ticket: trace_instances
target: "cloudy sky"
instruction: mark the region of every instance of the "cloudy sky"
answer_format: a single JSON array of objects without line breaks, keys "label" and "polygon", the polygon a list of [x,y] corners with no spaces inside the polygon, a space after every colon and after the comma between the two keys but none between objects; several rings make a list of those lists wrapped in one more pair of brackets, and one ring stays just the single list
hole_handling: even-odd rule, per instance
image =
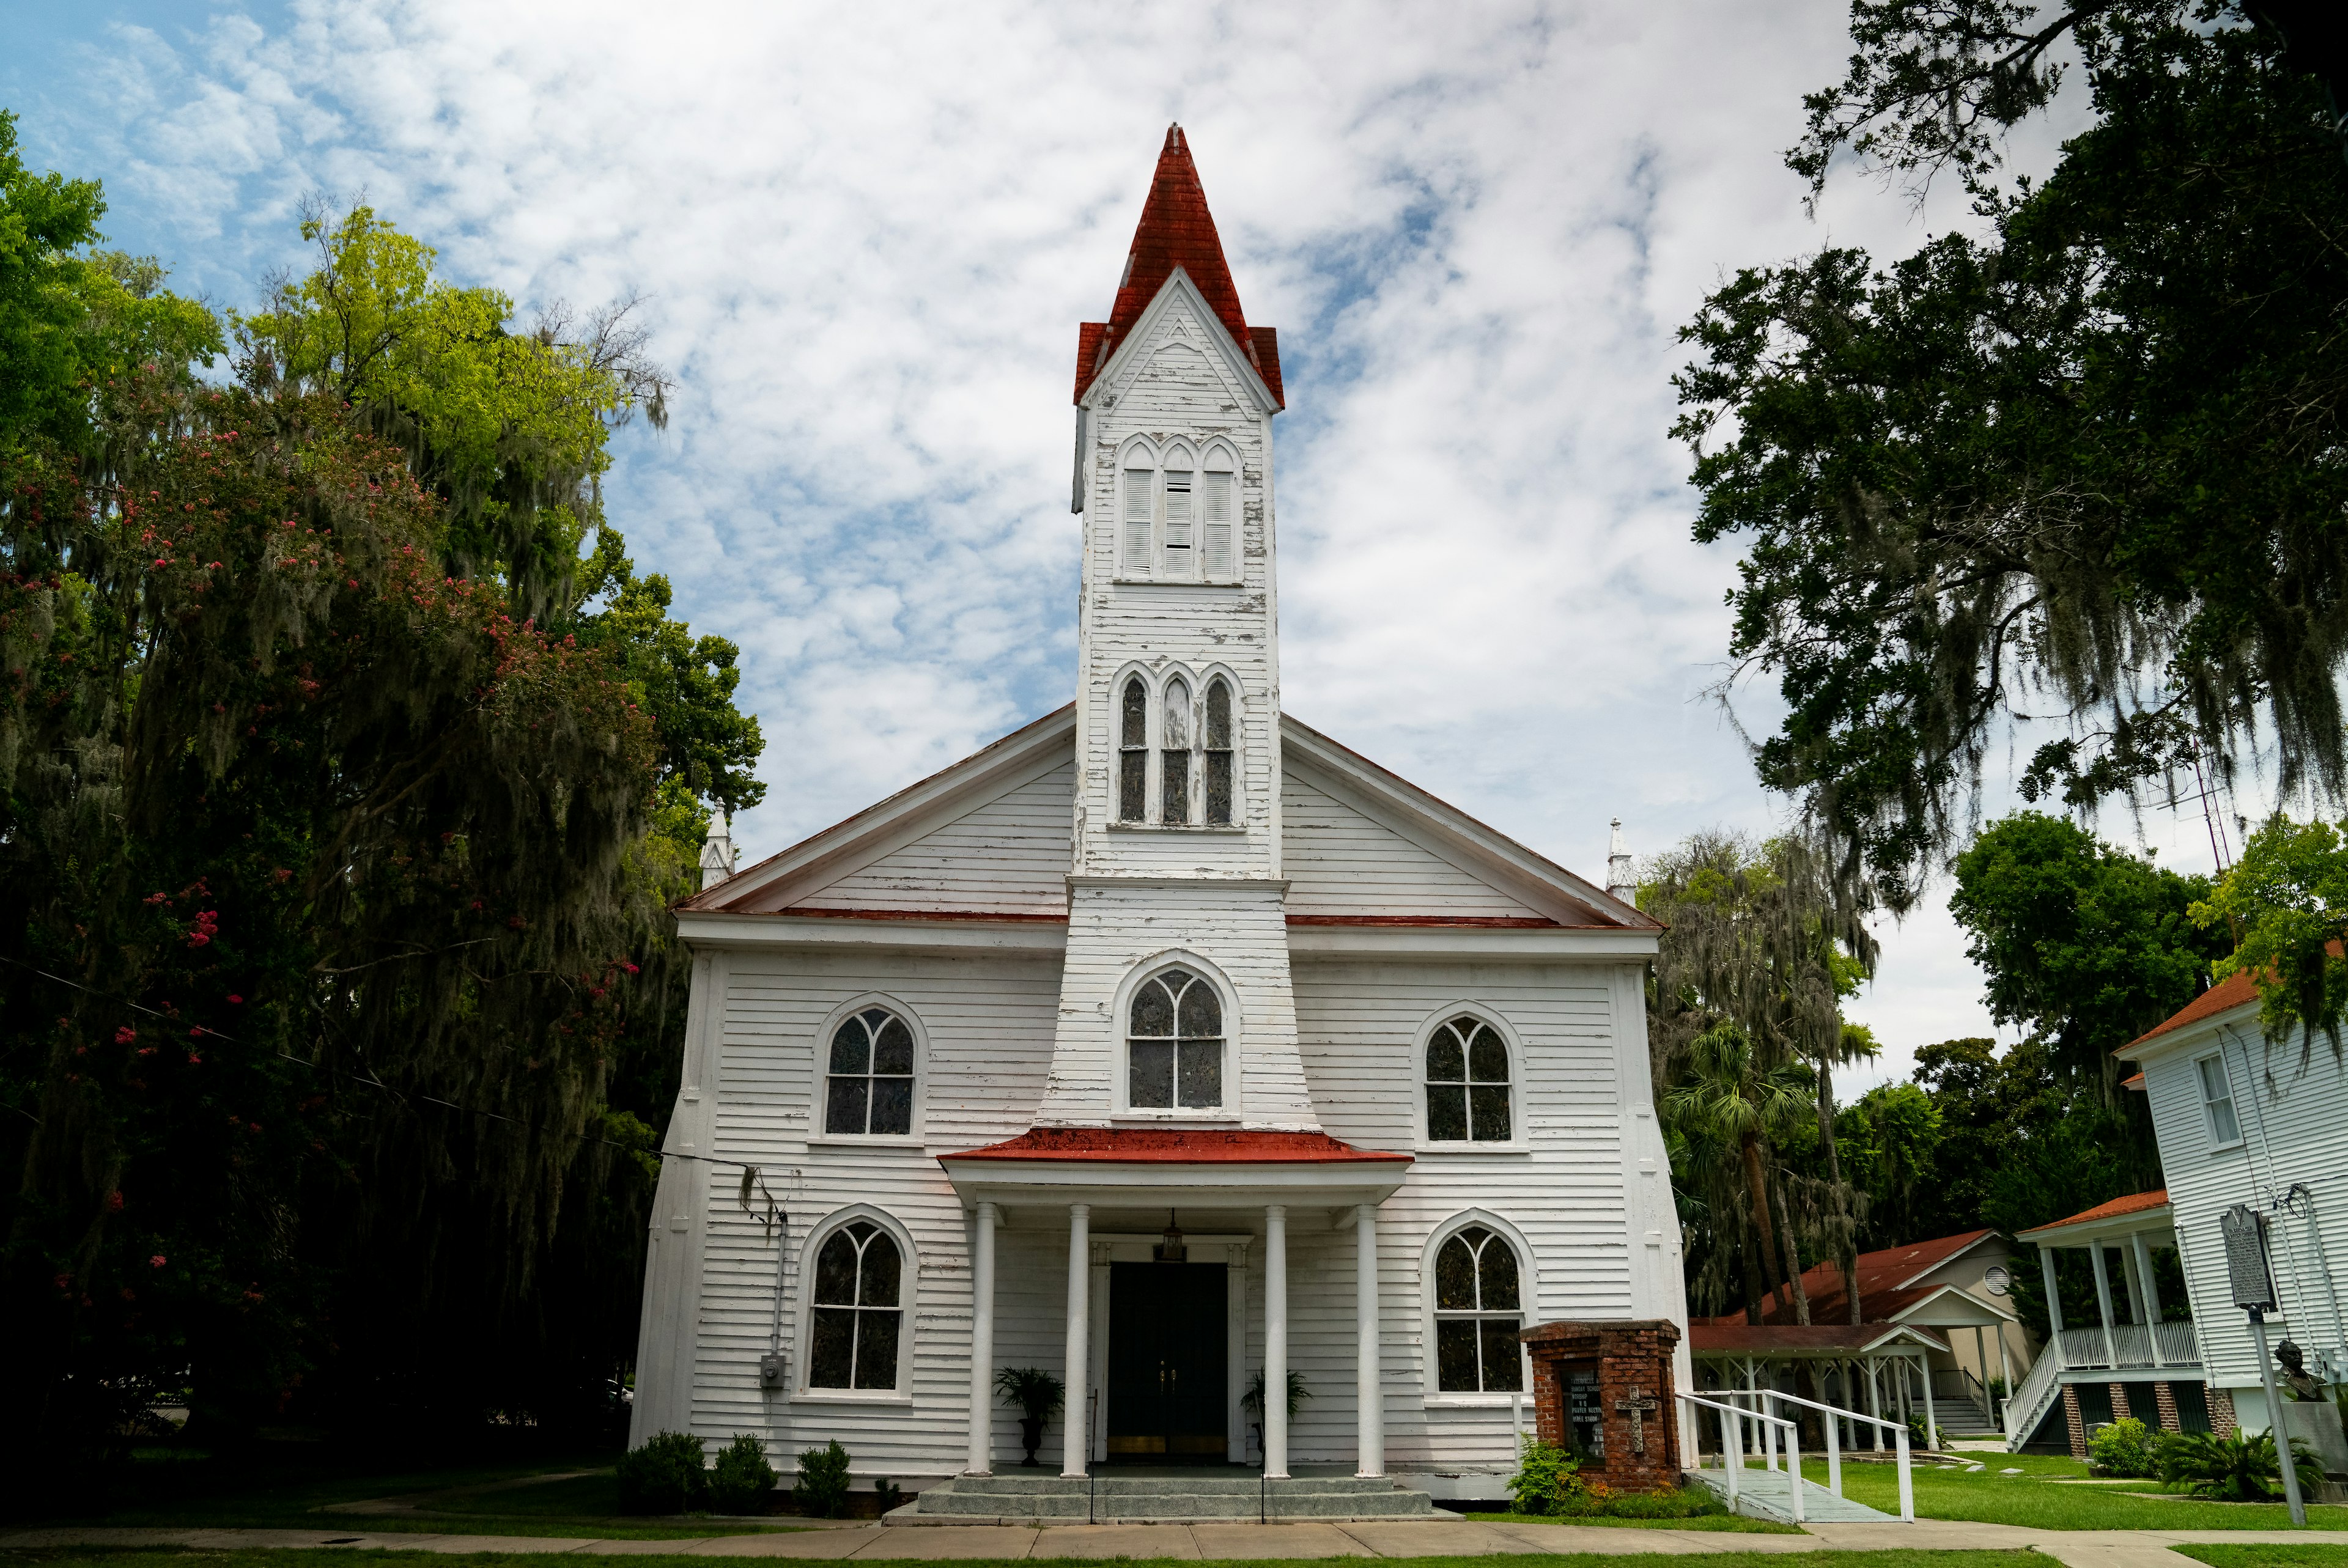
[{"label": "cloudy sky", "polygon": [[[358,197],[439,246],[448,274],[534,304],[642,292],[656,350],[681,383],[671,429],[623,433],[609,499],[640,568],[669,575],[683,615],[741,645],[745,702],[765,724],[768,802],[738,825],[750,856],[778,849],[1066,701],[1073,680],[1076,525],[1066,510],[1076,323],[1105,314],[1167,122],[1186,126],[1251,320],[1280,328],[1291,410],[1278,423],[1287,709],[1575,869],[1601,876],[1610,816],[1646,852],[1702,826],[1775,826],[1734,727],[1704,692],[1721,676],[1734,552],[1693,545],[1685,454],[1670,441],[1676,328],[1727,272],[1837,241],[1898,251],[1961,217],[1847,178],[1810,220],[1778,155],[1798,134],[1799,96],[1833,77],[1849,47],[1834,0],[1618,5],[849,5],[305,3],[216,7],[84,0],[11,5],[0,26],[0,105],[17,109],[30,161],[105,179],[113,242],[164,259],[180,289],[236,307],[302,255],[293,213],[307,192]],[[1991,1029],[1961,940],[1937,899],[1887,937],[1882,977],[1852,1010],[1893,1047],[1884,1071],[1903,1075],[1915,1044]],[[2206,865],[2200,822],[2149,813],[2140,829],[2169,865]],[[1766,731],[1768,693],[1752,692],[1738,716]]]}]

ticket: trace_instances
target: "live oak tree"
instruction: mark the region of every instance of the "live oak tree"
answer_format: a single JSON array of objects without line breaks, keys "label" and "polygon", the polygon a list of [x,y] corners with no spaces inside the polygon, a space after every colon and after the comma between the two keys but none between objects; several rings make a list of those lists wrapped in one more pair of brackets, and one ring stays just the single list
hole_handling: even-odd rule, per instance
[{"label": "live oak tree", "polygon": [[[609,432],[633,412],[658,412],[665,384],[616,313],[516,330],[506,301],[438,280],[431,253],[363,210],[309,224],[320,263],[253,316],[225,323],[162,290],[160,268],[92,251],[104,203],[95,184],[26,171],[0,118],[0,1151],[17,1177],[1,1205],[0,1309],[24,1375],[12,1433],[49,1461],[103,1447],[154,1389],[185,1388],[222,1440],[274,1413],[380,1419],[423,1402],[556,1418],[592,1395],[628,1348],[656,1121],[683,999],[666,904],[687,888],[707,803],[754,804],[757,725],[732,707],[734,650],[667,620],[667,584],[635,575],[600,507]],[[225,350],[232,380],[201,374]]]},{"label": "live oak tree", "polygon": [[[2255,728],[2270,734],[2281,787],[2341,800],[2348,777],[2337,677],[2348,643],[2348,464],[2341,461],[2348,366],[2339,314],[2348,296],[2348,176],[2322,84],[2236,5],[2206,1],[1859,0],[1847,78],[1810,97],[1808,131],[1788,159],[1816,188],[1848,164],[1914,183],[1957,179],[1972,193],[1983,233],[1942,235],[1890,263],[1848,247],[1736,274],[1682,332],[1696,354],[1677,380],[1701,502],[1696,538],[1742,543],[1732,652],[1744,671],[1775,676],[1787,713],[1757,750],[1762,778],[1799,798],[1849,875],[1868,874],[1892,907],[1906,907],[1960,835],[1988,759],[2015,720],[2043,721],[2018,781],[2025,796],[2085,809],[2116,795],[2166,789],[2200,760],[2227,777]],[[2089,119],[2042,182],[2002,177],[2001,138],[2054,100],[2069,52]]]}]

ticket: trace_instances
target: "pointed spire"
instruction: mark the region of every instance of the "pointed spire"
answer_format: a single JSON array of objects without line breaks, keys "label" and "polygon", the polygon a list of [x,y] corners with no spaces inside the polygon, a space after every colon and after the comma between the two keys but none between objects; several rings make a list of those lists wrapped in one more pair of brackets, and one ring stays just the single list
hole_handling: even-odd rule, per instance
[{"label": "pointed spire", "polygon": [[1282,395],[1274,331],[1249,328],[1184,133],[1179,124],[1169,128],[1108,322],[1082,323],[1076,395],[1079,401],[1178,265],[1184,270],[1278,400]]},{"label": "pointed spire", "polygon": [[1638,890],[1634,878],[1632,856],[1626,847],[1620,817],[1612,820],[1612,832],[1608,866],[1608,896],[1636,908]]},{"label": "pointed spire", "polygon": [[701,887],[705,890],[732,877],[735,870],[736,850],[730,836],[728,820],[721,805],[714,811],[710,826],[700,856]]}]

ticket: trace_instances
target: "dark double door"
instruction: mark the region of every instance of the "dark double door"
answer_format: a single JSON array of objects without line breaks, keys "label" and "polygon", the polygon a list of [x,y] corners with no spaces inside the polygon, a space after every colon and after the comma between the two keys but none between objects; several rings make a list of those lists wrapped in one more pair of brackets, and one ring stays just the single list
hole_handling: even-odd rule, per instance
[{"label": "dark double door", "polygon": [[1107,1450],[1110,1460],[1219,1462],[1227,1457],[1226,1409],[1227,1369],[1225,1266],[1199,1264],[1113,1263],[1110,1266],[1110,1327],[1107,1376]]}]

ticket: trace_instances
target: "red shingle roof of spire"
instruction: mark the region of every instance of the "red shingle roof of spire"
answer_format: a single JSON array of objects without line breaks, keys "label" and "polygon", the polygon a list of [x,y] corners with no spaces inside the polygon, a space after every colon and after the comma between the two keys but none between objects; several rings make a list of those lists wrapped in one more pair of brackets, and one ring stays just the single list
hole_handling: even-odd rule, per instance
[{"label": "red shingle roof of spire", "polygon": [[1080,400],[1178,265],[1184,269],[1242,353],[1264,380],[1274,399],[1284,406],[1274,329],[1251,329],[1247,324],[1194,162],[1179,125],[1169,127],[1108,323],[1081,323],[1075,396]]}]

